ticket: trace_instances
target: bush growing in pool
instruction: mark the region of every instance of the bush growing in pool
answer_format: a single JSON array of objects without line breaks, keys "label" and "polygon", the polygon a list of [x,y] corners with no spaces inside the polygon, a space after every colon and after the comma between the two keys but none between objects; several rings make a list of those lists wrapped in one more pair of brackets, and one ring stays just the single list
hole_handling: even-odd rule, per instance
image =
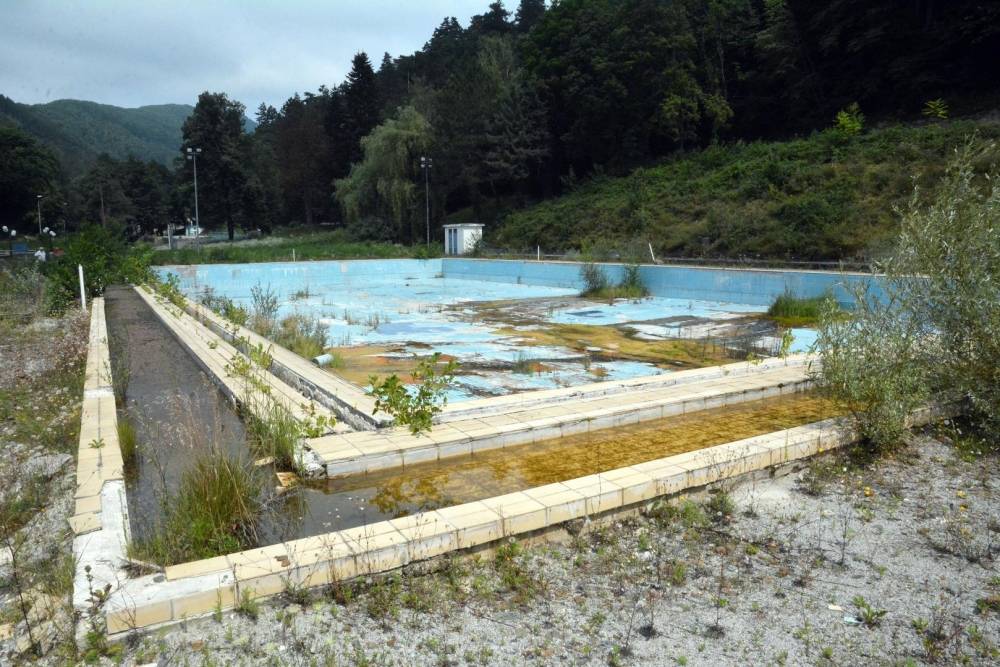
[{"label": "bush growing in pool", "polygon": [[367,393],[376,398],[375,411],[383,411],[393,416],[397,423],[409,426],[412,433],[414,434],[431,429],[433,416],[441,411],[447,400],[444,393],[452,382],[458,365],[454,360],[450,360],[439,369],[441,353],[437,352],[427,359],[421,361],[411,375],[417,384],[414,392],[409,391],[398,376],[394,374],[383,380],[374,375],[370,377],[371,388]]}]

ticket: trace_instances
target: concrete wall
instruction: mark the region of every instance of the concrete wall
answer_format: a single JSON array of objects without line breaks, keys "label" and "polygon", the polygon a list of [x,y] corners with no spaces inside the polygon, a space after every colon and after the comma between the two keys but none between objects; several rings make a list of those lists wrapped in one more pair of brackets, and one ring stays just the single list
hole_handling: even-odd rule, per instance
[{"label": "concrete wall", "polygon": [[[811,271],[709,268],[680,266],[642,265],[640,271],[643,281],[652,294],[658,297],[728,302],[766,306],[786,290],[803,297],[820,296],[829,290],[842,305],[849,305],[853,302],[843,285],[873,280],[873,287],[880,295],[879,278],[861,274]],[[458,278],[582,289],[583,285],[580,275],[580,262],[543,262],[520,260],[493,260],[446,258],[441,261],[444,278]],[[612,281],[621,281],[623,264],[601,264]]]}]

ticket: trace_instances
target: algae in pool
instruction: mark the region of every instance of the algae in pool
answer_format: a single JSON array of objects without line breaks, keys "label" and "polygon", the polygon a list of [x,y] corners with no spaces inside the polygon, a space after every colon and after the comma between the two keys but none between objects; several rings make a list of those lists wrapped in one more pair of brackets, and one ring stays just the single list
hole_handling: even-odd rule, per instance
[{"label": "algae in pool", "polygon": [[614,469],[822,420],[840,413],[830,401],[807,393],[710,410],[504,449],[493,450],[442,462],[421,464],[399,470],[331,481],[300,488],[301,501],[289,508],[291,533],[283,538],[308,536],[485,498]]}]

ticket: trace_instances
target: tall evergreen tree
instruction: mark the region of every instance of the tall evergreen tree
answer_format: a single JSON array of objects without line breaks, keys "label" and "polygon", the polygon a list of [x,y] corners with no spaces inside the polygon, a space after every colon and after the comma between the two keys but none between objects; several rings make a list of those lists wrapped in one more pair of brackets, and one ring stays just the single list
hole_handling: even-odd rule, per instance
[{"label": "tall evergreen tree", "polygon": [[198,157],[199,211],[202,224],[209,228],[224,224],[230,241],[234,238],[235,227],[238,221],[244,218],[244,197],[249,177],[245,167],[244,117],[245,105],[228,98],[226,94],[204,92],[199,97],[195,108],[182,127],[182,142],[179,166],[185,171],[193,168],[185,162],[186,150],[200,148],[202,152]]},{"label": "tall evergreen tree", "polygon": [[523,34],[529,32],[533,26],[539,22],[546,12],[545,0],[521,0],[515,13],[514,21],[517,31]]},{"label": "tall evergreen tree", "polygon": [[351,69],[342,88],[344,105],[343,131],[349,151],[348,158],[352,164],[362,158],[361,139],[370,133],[372,129],[378,125],[380,120],[381,106],[379,88],[374,70],[366,53],[360,52],[353,57]]}]

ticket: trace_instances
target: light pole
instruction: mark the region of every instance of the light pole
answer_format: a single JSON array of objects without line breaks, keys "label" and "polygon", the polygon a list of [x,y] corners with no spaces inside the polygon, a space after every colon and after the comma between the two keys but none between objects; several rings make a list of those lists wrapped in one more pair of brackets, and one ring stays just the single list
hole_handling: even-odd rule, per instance
[{"label": "light pole", "polygon": [[432,158],[421,156],[420,160],[420,164],[425,176],[425,212],[426,234],[426,245],[430,245],[429,205],[429,172],[433,165],[433,161]]},{"label": "light pole", "polygon": [[8,235],[9,255],[13,259],[13,240],[16,236],[17,233],[15,229],[9,228],[5,224],[2,228],[3,232]]},{"label": "light pole", "polygon": [[41,214],[40,203],[44,196],[39,194],[40,195],[36,195],[37,211],[38,219],[39,237],[43,236],[42,225],[42,219]]},{"label": "light pole", "polygon": [[197,232],[196,242],[200,242],[200,231],[201,233],[198,200],[197,160],[198,155],[202,152],[202,148],[195,148],[189,147],[186,149],[187,159],[192,161],[193,165],[193,169],[195,196],[195,220]]}]

